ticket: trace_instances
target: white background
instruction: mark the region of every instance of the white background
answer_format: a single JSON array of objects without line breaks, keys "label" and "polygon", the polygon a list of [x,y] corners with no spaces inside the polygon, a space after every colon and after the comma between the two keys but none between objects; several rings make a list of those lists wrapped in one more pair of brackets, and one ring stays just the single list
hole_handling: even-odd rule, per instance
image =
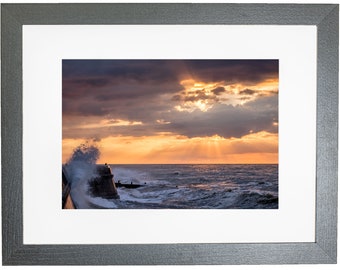
[{"label": "white background", "polygon": [[[292,265],[284,266],[286,265],[281,265],[279,266],[215,266],[212,268],[217,269],[219,268],[224,269],[308,269],[316,269],[317,266],[318,268],[319,269],[335,269],[335,265],[324,265],[320,266],[314,265],[310,266],[296,265]],[[208,267],[202,266],[190,266],[185,268],[193,268],[208,269]],[[299,2],[306,2],[304,1],[279,1],[282,2],[290,2],[294,3]],[[0,1],[3,2],[27,2],[25,1]],[[156,269],[161,268],[165,268],[167,267],[154,266],[153,269],[156,268]],[[244,2],[255,2],[253,1],[235,1],[239,3]],[[147,266],[144,266],[146,267],[139,267],[137,268],[142,268],[146,269],[151,267]],[[113,269],[123,269],[123,267],[116,267]],[[143,1],[138,1],[135,0],[130,2],[142,2]],[[131,266],[128,267],[124,267],[125,269],[128,268],[135,268]],[[216,2],[229,2],[227,1],[213,1]],[[193,2],[205,2],[203,1],[190,1]],[[310,2],[321,2],[319,1],[307,1]],[[54,267],[57,268],[61,269],[64,267]],[[118,1],[121,2],[128,2],[130,1]],[[258,2],[267,2],[265,1],[255,1]],[[62,2],[69,2],[67,1],[59,1]],[[83,2],[90,2],[88,1],[80,1]],[[111,2],[118,2],[116,1],[108,1]],[[185,2],[183,1],[175,1],[178,2]],[[336,3],[339,1],[332,1]],[[41,1],[34,1],[37,2],[43,2]],[[107,1],[100,1],[103,2],[109,2]],[[150,2],[156,2],[154,1],[147,1]],[[165,2],[163,1],[156,1],[159,2]],[[17,269],[22,267],[16,267]],[[77,1],[71,1],[74,2],[79,2]],[[172,1],[166,1],[169,2],[174,2]],[[180,268],[184,268],[182,267],[177,267]],[[211,267],[210,265],[209,268]],[[106,269],[108,268],[107,266]]]}]

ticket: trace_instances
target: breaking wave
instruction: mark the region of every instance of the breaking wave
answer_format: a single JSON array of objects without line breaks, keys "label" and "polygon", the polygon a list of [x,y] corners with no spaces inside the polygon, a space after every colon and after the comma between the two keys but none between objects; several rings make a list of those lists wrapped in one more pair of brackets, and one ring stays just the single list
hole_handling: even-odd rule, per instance
[{"label": "breaking wave", "polygon": [[72,155],[67,162],[67,164],[71,164],[75,162],[82,162],[88,164],[95,164],[99,158],[100,157],[100,153],[99,149],[95,145],[91,145],[87,143],[83,143],[74,149]]},{"label": "breaking wave", "polygon": [[100,151],[98,147],[94,145],[87,143],[83,143],[74,149],[72,155],[67,162],[67,163],[63,165],[63,171],[70,185],[70,193],[74,204],[76,208],[80,209],[99,208],[115,208],[116,206],[111,202],[105,199],[98,197],[94,197],[89,194],[89,182],[95,178],[98,177],[98,173],[96,169],[96,163],[100,156]]},{"label": "breaking wave", "polygon": [[[143,165],[111,165],[114,181],[124,184],[117,188],[119,198],[109,199],[105,197],[95,196],[89,190],[91,180],[99,176],[96,163],[100,156],[99,148],[91,144],[82,144],[75,148],[72,155],[63,167],[64,171],[71,186],[70,194],[76,208],[86,209],[101,208],[138,209],[255,209],[278,209],[278,165],[272,165]],[[128,188],[129,184],[137,184],[139,188]]]}]

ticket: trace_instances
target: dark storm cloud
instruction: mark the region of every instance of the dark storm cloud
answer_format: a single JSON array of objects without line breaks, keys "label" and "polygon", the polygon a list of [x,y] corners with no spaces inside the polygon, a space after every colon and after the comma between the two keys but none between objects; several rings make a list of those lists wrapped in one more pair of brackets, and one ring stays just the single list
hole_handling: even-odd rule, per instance
[{"label": "dark storm cloud", "polygon": [[270,91],[266,91],[264,94],[262,90],[256,90],[248,89],[244,89],[239,92],[240,95],[246,95],[251,96],[257,94],[255,95],[264,96],[269,94],[273,95],[277,95],[278,93],[279,92],[274,90]]},{"label": "dark storm cloud", "polygon": [[259,91],[249,89],[245,89],[239,92],[241,93],[239,94],[244,95],[253,95],[257,93]]},{"label": "dark storm cloud", "polygon": [[182,101],[183,97],[182,99],[182,95],[178,94],[176,95],[174,95],[171,100],[174,101]]},{"label": "dark storm cloud", "polygon": [[[66,97],[75,97],[78,95],[91,94],[85,90],[89,89],[94,96],[101,87],[111,84],[113,92],[120,92],[115,88],[118,85],[139,85],[178,84],[181,79],[185,79],[192,78],[198,81],[213,82],[220,81],[224,81],[229,84],[237,82],[244,82],[255,83],[273,77],[277,78],[278,74],[278,60],[63,60],[63,66],[62,70],[63,78],[63,94]],[[170,89],[157,89],[162,94]],[[131,92],[138,92],[138,88]]]},{"label": "dark storm cloud", "polygon": [[[224,137],[238,137],[247,134],[250,130],[257,131],[262,130],[273,131],[277,128],[272,126],[273,118],[277,116],[277,95],[270,98],[260,97],[244,106],[234,106],[216,103],[212,109],[206,112],[197,110],[191,113],[177,111],[172,108],[182,102],[193,102],[201,100],[217,101],[221,94],[227,90],[223,87],[218,87],[211,91],[215,95],[206,95],[203,90],[198,90],[192,95],[185,95],[180,81],[188,78],[203,82],[218,82],[223,81],[227,84],[238,83],[256,83],[271,78],[278,78],[278,61],[274,60],[63,60],[63,119],[63,137],[82,137],[85,131],[76,127],[77,119],[96,117],[103,119],[134,121],[140,121],[144,125],[136,126],[114,126],[86,130],[86,134],[91,137],[100,138],[110,135],[132,135],[139,136],[151,135],[157,132],[173,132],[190,137],[211,135],[218,134]],[[250,96],[253,90],[245,89]],[[156,120],[164,120],[167,124],[162,123]],[[266,104],[260,104],[260,100]]]},{"label": "dark storm cloud", "polygon": [[74,84],[78,84],[78,86],[82,86],[81,85],[85,86],[100,87],[107,85],[110,81],[109,79],[105,78],[95,78],[91,79],[84,79],[74,80]]},{"label": "dark storm cloud", "polygon": [[224,81],[231,84],[237,82],[241,82],[256,83],[269,78],[274,78],[278,76],[278,60],[215,60],[211,61],[197,60],[192,60],[187,63],[187,68],[189,72],[195,79],[209,82]]},{"label": "dark storm cloud", "polygon": [[270,96],[268,97],[262,97],[254,101],[249,102],[244,106],[235,106],[223,104],[215,105],[211,110],[204,112],[197,110],[193,113],[185,112],[173,112],[167,116],[166,120],[171,122],[171,124],[161,127],[163,131],[170,130],[176,133],[190,137],[200,137],[211,136],[217,134],[223,137],[241,137],[247,134],[252,130],[252,132],[265,131],[277,133],[277,126],[273,126],[273,122],[277,121],[278,111],[277,101],[277,96]]},{"label": "dark storm cloud", "polygon": [[[189,137],[201,137],[217,135],[227,138],[234,137],[238,138],[253,132],[265,131],[275,133],[277,133],[278,127],[272,124],[277,121],[278,113],[277,96],[266,96],[249,102],[244,106],[235,106],[223,104],[216,104],[211,110],[204,112],[197,110],[191,113],[187,112],[181,112],[173,110],[169,112],[156,112],[156,114],[152,114],[153,108],[146,108],[138,107],[141,111],[135,118],[147,120],[142,125],[130,126],[116,126],[93,129],[86,129],[86,135],[90,138],[101,138],[109,136],[113,134],[118,135],[147,136],[154,135],[160,132],[169,132]],[[84,130],[75,128],[62,132],[65,138],[74,136],[79,137],[84,137]],[[162,119],[168,124],[163,124],[157,123],[156,119]]]},{"label": "dark storm cloud", "polygon": [[210,95],[204,92],[204,89],[196,91],[195,92],[188,95],[189,94],[183,93],[177,94],[172,97],[171,100],[177,102],[193,102],[201,100],[203,101],[208,100],[213,100],[217,101],[218,100],[216,96]]},{"label": "dark storm cloud", "polygon": [[70,94],[63,94],[63,115],[100,115],[104,116],[109,114],[130,115],[134,116],[139,115],[141,110],[149,110],[147,108],[162,109],[161,105],[169,106],[171,104],[163,104],[159,97],[160,95],[168,93],[175,93],[183,89],[177,82],[170,83],[164,84],[124,84],[115,86],[95,87],[82,88]]},{"label": "dark storm cloud", "polygon": [[144,82],[161,82],[177,80],[177,74],[176,69],[178,69],[178,65],[174,65],[170,62],[165,60],[63,60],[63,79],[85,78],[83,79],[92,78],[109,78],[112,83],[120,83],[121,81]]},{"label": "dark storm cloud", "polygon": [[215,95],[219,95],[224,92],[226,91],[224,87],[218,87],[212,90],[212,91]]},{"label": "dark storm cloud", "polygon": [[[175,93],[184,88],[178,83],[178,71],[175,66],[167,61],[154,61],[117,60],[113,61],[109,60],[63,60],[63,103],[71,103],[73,106],[63,106],[63,115],[75,114],[79,115],[93,112],[94,115],[109,113],[111,109],[122,103],[134,103],[134,100],[144,103],[157,96],[166,93]],[[89,106],[88,101],[94,104],[90,106],[98,106],[98,109],[88,108],[84,108],[84,106]],[[109,107],[104,104],[109,101],[113,104]]]}]

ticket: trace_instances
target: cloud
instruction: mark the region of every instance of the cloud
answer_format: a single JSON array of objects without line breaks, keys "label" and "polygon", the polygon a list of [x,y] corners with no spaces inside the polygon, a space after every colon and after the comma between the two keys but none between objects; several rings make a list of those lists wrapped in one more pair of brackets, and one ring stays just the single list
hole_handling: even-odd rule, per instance
[{"label": "cloud", "polygon": [[[92,97],[99,100],[132,98],[131,96],[139,97],[154,94],[175,93],[184,88],[180,83],[181,80],[190,78],[196,81],[213,82],[223,81],[229,85],[236,83],[251,84],[260,82],[266,79],[274,78],[278,77],[278,60],[63,60],[63,66],[62,70],[63,80],[63,98],[76,100],[77,98]],[[213,92],[217,95],[224,91],[218,87]]]},{"label": "cloud", "polygon": [[175,63],[167,60],[63,60],[63,79],[70,80],[68,79],[74,80],[74,78],[80,78],[81,80],[75,82],[83,84],[85,82],[81,79],[96,78],[105,79],[109,78],[111,83],[119,83],[122,81],[143,83],[144,82],[163,82],[174,81],[178,79],[178,73],[175,69],[179,67],[179,63]]},{"label": "cloud", "polygon": [[174,132],[190,137],[197,137],[212,136],[216,134],[226,138],[235,137],[241,137],[247,134],[252,130],[252,132],[267,131],[276,133],[278,127],[273,125],[273,121],[277,121],[278,109],[277,105],[278,101],[277,96],[270,96],[266,97],[261,97],[242,106],[235,106],[223,104],[217,104],[207,112],[204,112],[197,110],[191,113],[187,112],[173,112],[165,119],[172,123],[166,126]]},{"label": "cloud", "polygon": [[230,84],[237,82],[250,83],[257,83],[269,78],[278,78],[278,60],[192,60],[187,63],[188,69],[195,80],[200,80],[209,82],[224,81]]},{"label": "cloud", "polygon": [[223,87],[218,87],[212,90],[212,91],[215,95],[219,95],[224,92],[226,92],[225,88]]},{"label": "cloud", "polygon": [[244,95],[253,95],[257,93],[259,91],[249,89],[245,89],[239,92],[241,93],[239,94]]},{"label": "cloud", "polygon": [[[278,60],[273,60],[63,60],[63,138],[96,138],[101,139],[108,136],[149,136],[160,133],[165,132],[186,136],[190,138],[218,135],[226,138],[239,137],[249,134],[250,130],[254,132],[262,131],[277,132],[277,126],[273,126],[273,120],[277,121],[278,109],[278,98],[277,93],[264,96],[258,95],[254,96],[257,91],[246,88],[240,92],[239,98],[246,98],[249,94],[256,99],[247,99],[245,104],[237,106],[223,103],[232,93],[218,83],[222,82],[226,85],[236,83],[240,85],[261,83],[269,78],[278,78]],[[215,85],[208,91],[203,87],[188,92],[180,82],[186,78]],[[193,107],[188,110],[179,111],[173,108],[182,105],[184,109],[186,104],[195,104],[199,107],[205,105],[207,110],[200,110]],[[114,125],[117,120],[122,121],[144,123],[141,125]],[[97,126],[104,121],[112,121],[111,125]],[[86,125],[99,127],[90,129],[81,128]]]},{"label": "cloud", "polygon": [[[108,125],[102,125],[92,129],[86,128],[81,128],[81,126],[91,126],[91,123],[98,123],[102,121],[102,117],[87,117],[83,116],[65,117],[64,124],[63,136],[69,138],[75,137],[80,138],[103,138],[109,136],[150,136],[161,133],[169,133],[181,135],[190,138],[218,135],[225,138],[239,138],[253,132],[266,131],[272,133],[277,133],[278,129],[277,121],[278,113],[278,109],[277,105],[278,101],[277,96],[263,96],[242,106],[235,106],[223,104],[215,104],[210,110],[205,112],[198,110],[191,112],[174,110],[153,112],[153,107],[147,107],[143,110],[141,105],[139,115],[135,115],[134,119],[145,119],[140,125],[116,125],[113,120],[106,122],[114,124]],[[134,114],[139,114],[135,110]]]},{"label": "cloud", "polygon": [[182,93],[174,95],[171,99],[172,101],[181,102],[193,102],[201,100],[217,100],[216,96],[212,95],[210,95],[204,91],[204,89],[189,93]]}]

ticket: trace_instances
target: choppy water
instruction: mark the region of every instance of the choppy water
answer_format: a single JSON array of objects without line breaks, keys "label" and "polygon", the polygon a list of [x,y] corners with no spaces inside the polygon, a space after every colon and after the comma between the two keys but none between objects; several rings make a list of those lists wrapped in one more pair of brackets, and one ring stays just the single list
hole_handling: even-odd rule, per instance
[{"label": "choppy water", "polygon": [[96,200],[96,204],[100,206],[109,208],[138,209],[157,209],[161,208],[170,209],[278,209],[278,165],[110,165],[116,182],[127,183],[142,184],[141,188],[129,189],[122,187],[118,188],[118,192],[120,196],[120,200]]},{"label": "choppy water", "polygon": [[123,184],[140,184],[141,186],[135,189],[129,189],[125,187],[118,188],[119,199],[107,199],[100,197],[94,197],[90,190],[89,184],[94,177],[98,177],[95,164],[100,154],[98,148],[92,145],[82,144],[74,149],[74,151],[68,162],[63,167],[63,171],[66,175],[71,188],[70,192],[74,205],[78,208],[86,209],[90,208],[135,209],[254,209],[278,209],[278,165],[110,165],[115,182],[119,181]]}]

